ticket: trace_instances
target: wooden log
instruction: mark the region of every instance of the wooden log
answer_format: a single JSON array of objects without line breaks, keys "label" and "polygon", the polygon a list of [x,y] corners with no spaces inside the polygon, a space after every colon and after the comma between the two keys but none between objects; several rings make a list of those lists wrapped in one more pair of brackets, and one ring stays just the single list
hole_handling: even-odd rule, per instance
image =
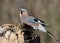
[{"label": "wooden log", "polygon": [[7,30],[7,32],[6,30],[4,34],[1,38],[0,36],[0,43],[24,43],[24,38],[23,33],[20,28],[12,24],[3,24],[2,27],[3,27],[2,30],[3,28]]}]

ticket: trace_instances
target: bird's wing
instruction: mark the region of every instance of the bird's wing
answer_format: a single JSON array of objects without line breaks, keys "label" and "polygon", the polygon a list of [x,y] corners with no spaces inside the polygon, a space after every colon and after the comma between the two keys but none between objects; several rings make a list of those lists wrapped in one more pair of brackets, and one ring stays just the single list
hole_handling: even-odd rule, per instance
[{"label": "bird's wing", "polygon": [[33,23],[37,22],[34,20],[35,18],[31,16],[28,17],[28,22]]},{"label": "bird's wing", "polygon": [[46,25],[47,24],[43,21],[39,19],[35,19],[33,20],[37,22],[35,23],[40,23],[41,25],[45,27]]},{"label": "bird's wing", "polygon": [[45,22],[39,19],[33,18],[35,17],[30,16],[28,21],[32,23],[39,23],[45,26]]},{"label": "bird's wing", "polygon": [[43,21],[39,19],[34,18],[36,17],[30,16],[28,18],[28,22],[33,23],[40,23],[43,27],[44,25],[44,27],[48,25]]},{"label": "bird's wing", "polygon": [[39,22],[40,20],[41,23],[45,23],[45,22],[32,16],[27,17],[30,19],[28,20],[31,20],[35,22]]}]

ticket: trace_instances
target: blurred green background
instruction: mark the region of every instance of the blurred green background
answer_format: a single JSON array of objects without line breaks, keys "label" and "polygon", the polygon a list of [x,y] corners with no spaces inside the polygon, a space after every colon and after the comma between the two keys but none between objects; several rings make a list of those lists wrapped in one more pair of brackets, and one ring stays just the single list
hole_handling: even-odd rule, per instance
[{"label": "blurred green background", "polygon": [[[49,24],[47,28],[52,34],[54,34],[60,41],[60,0],[0,0],[0,25],[7,23],[19,24],[20,23],[19,16],[19,9],[17,8],[24,8],[28,9],[28,10],[30,14],[31,15],[36,17],[37,18],[41,19],[47,23],[48,24]],[[58,40],[58,42],[53,39],[49,37],[45,34],[41,32],[39,32],[41,38],[41,42],[44,43],[60,43]]]}]

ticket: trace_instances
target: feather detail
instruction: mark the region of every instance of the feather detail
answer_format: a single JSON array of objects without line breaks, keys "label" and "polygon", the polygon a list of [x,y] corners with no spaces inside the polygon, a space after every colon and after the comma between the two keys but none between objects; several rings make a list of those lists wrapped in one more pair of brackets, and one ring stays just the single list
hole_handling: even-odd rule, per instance
[{"label": "feather detail", "polygon": [[39,30],[46,33],[48,31],[44,28],[46,27],[43,27],[40,23],[39,25]]}]

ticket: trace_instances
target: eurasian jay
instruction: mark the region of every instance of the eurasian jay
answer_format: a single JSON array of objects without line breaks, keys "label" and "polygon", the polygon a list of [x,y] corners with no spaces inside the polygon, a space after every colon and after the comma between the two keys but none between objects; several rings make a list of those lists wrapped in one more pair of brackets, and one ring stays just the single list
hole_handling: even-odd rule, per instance
[{"label": "eurasian jay", "polygon": [[36,17],[30,16],[29,15],[29,14],[27,10],[22,8],[20,10],[20,17],[21,23],[27,23],[25,24],[32,26],[30,27],[34,27],[32,28],[36,30],[37,29],[43,32],[48,34],[48,35],[56,40],[57,40],[55,36],[50,33],[45,27],[46,25],[44,21],[34,18]]}]

